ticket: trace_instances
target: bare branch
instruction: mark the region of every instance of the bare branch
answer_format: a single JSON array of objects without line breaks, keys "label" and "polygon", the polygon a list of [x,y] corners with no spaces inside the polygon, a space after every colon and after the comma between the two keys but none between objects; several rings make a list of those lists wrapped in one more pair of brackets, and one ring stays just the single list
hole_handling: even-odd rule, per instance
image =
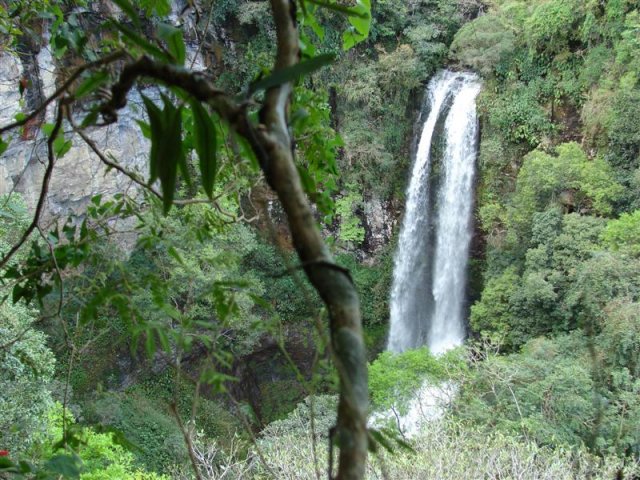
[{"label": "bare branch", "polygon": [[210,79],[201,72],[191,72],[172,65],[156,63],[147,56],[142,56],[141,58],[125,66],[118,80],[111,88],[111,99],[100,107],[100,111],[106,123],[114,123],[117,119],[117,111],[125,107],[127,103],[127,96],[138,78],[143,77],[153,78],[168,85],[180,87],[198,100],[209,104],[227,121],[237,129],[241,127],[241,121],[244,117],[244,110],[224,91],[215,87]]},{"label": "bare branch", "polygon": [[[340,394],[337,425],[335,432],[340,449],[338,472],[337,478],[341,480],[364,479],[368,444],[366,420],[368,405],[367,372],[358,295],[350,277],[343,271],[326,266],[334,263],[317,225],[303,188],[293,157],[292,147],[287,125],[287,113],[292,84],[286,83],[269,90],[260,116],[263,124],[255,130],[256,140],[249,139],[253,147],[256,143],[267,155],[267,165],[263,169],[268,182],[278,195],[289,222],[294,245],[309,279],[328,308],[330,319],[331,340],[333,356],[340,380]],[[295,17],[294,3],[289,0],[271,0],[278,41],[278,48],[275,70],[293,65],[298,61],[298,36]]]},{"label": "bare branch", "polygon": [[196,479],[198,480],[202,480],[202,476],[198,467],[198,463],[195,455],[192,440],[192,436],[189,431],[185,427],[179,413],[175,402],[172,402],[170,406],[171,411],[176,419],[176,421],[187,445],[188,453]]}]

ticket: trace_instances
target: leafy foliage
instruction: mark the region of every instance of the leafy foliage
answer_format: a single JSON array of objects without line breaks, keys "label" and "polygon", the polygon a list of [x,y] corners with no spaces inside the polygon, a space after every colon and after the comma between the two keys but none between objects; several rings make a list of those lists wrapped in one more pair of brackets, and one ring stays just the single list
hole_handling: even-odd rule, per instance
[{"label": "leafy foliage", "polygon": [[[22,302],[13,303],[5,297],[0,305],[0,408],[2,412],[0,419],[0,446],[16,457],[25,453],[46,425],[46,413],[52,405],[51,388],[56,361],[52,352],[47,345],[45,335],[36,329],[34,323],[39,313]],[[0,251],[4,251],[15,242],[26,223],[27,219],[25,206],[17,194],[7,197],[0,197],[1,206],[0,215]]]},{"label": "leafy foliage", "polygon": [[514,52],[516,39],[513,30],[499,18],[489,15],[483,15],[476,20],[465,25],[458,31],[451,46],[450,53],[458,62],[475,70],[484,75],[490,75],[502,60]]},{"label": "leafy foliage", "polygon": [[[637,441],[636,411],[639,407],[636,396],[638,381],[624,368],[599,361],[600,346],[609,345],[606,339],[610,333],[595,338],[597,352],[595,356],[586,337],[578,332],[569,335],[548,339],[541,338],[528,342],[519,354],[506,357],[491,357],[482,362],[465,383],[454,414],[460,418],[471,421],[489,429],[496,429],[536,440],[540,444],[557,446],[586,445],[603,454],[615,452],[621,454],[635,452]],[[607,389],[599,382],[607,382]]]},{"label": "leafy foliage", "polygon": [[355,212],[362,200],[357,191],[351,186],[349,194],[340,198],[335,202],[336,208],[336,214],[340,216],[340,224],[339,239],[345,242],[353,242],[359,245],[364,239],[365,235],[365,231],[361,224],[361,222]]},{"label": "leafy foliage", "polygon": [[632,213],[623,213],[619,219],[609,221],[602,235],[603,242],[608,246],[614,250],[626,252],[635,257],[640,256],[640,210],[637,210]]},{"label": "leafy foliage", "polygon": [[383,410],[391,408],[402,411],[408,402],[422,386],[425,382],[436,383],[447,378],[447,372],[463,368],[463,360],[459,351],[453,350],[438,358],[435,357],[424,347],[399,354],[388,351],[382,352],[370,366],[369,371],[371,396],[372,402],[375,407]]},{"label": "leafy foliage", "polygon": [[[530,439],[505,434],[496,430],[489,431],[462,425],[451,420],[435,421],[428,424],[409,442],[410,448],[395,448],[391,453],[381,448],[369,461],[366,478],[373,479],[381,477],[385,471],[397,479],[418,478],[439,478],[443,479],[478,478],[494,475],[498,472],[505,476],[530,480],[545,478],[568,480],[592,475],[604,479],[616,475],[620,469],[623,475],[633,475],[637,468],[632,462],[627,465],[618,457],[607,455],[601,458],[590,455],[583,450],[555,449],[538,445]],[[316,397],[311,410],[309,399],[302,404],[284,421],[278,422],[264,432],[258,445],[267,465],[260,462],[253,462],[254,470],[246,478],[258,478],[262,475],[269,475],[269,471],[277,471],[281,478],[292,480],[299,478],[314,478],[317,472],[315,465],[322,466],[326,464],[327,456],[326,427],[332,423],[332,398]],[[318,439],[314,447],[309,438],[315,433]],[[312,429],[311,414],[315,419],[316,430]]]},{"label": "leafy foliage", "polygon": [[32,325],[37,313],[20,303],[12,305],[6,300],[0,307],[0,333],[3,343],[0,353],[0,407],[2,411],[0,422],[0,444],[14,455],[23,454],[44,426],[44,414],[52,405],[50,386],[55,366],[55,359],[52,352],[47,346],[44,334],[35,330]]},{"label": "leafy foliage", "polygon": [[[75,446],[72,451],[77,457],[81,480],[104,480],[114,478],[120,478],[124,480],[162,480],[166,477],[145,471],[135,467],[133,454],[118,443],[113,433],[99,433],[90,428],[81,427],[71,422],[67,428],[73,428],[72,442]],[[56,404],[54,408],[48,413],[48,427],[46,433],[40,438],[39,455],[46,460],[55,458],[58,448],[56,442],[63,437],[63,428],[62,409],[60,404]],[[63,478],[73,478],[73,476],[64,474]]]},{"label": "leafy foliage", "polygon": [[516,225],[524,225],[529,223],[533,212],[543,210],[553,204],[559,205],[568,210],[584,213],[591,212],[602,215],[612,214],[613,205],[620,197],[623,191],[621,186],[615,181],[611,167],[601,159],[589,160],[576,143],[559,145],[556,149],[557,156],[555,157],[538,150],[532,152],[525,157],[517,179],[516,191],[513,199],[514,205],[513,220]]}]

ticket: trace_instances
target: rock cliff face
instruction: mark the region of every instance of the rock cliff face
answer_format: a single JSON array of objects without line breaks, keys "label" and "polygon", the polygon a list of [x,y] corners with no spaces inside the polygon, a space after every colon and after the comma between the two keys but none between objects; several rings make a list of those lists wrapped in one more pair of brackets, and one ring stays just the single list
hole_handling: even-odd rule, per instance
[{"label": "rock cliff face", "polygon": [[[50,185],[46,206],[46,217],[82,214],[92,196],[99,194],[112,195],[132,188],[130,179],[116,171],[107,172],[106,168],[80,138],[71,136],[73,145],[69,152],[57,161]],[[15,192],[22,194],[29,208],[34,208],[37,202],[47,159],[46,138],[37,124],[12,133],[9,147],[0,158],[0,195]],[[9,124],[20,111],[30,103],[30,90],[41,87],[45,97],[54,91],[56,80],[56,68],[47,49],[43,48],[35,58],[38,68],[24,67],[24,62],[8,53],[0,56],[0,103],[4,106],[0,113],[0,125]],[[143,172],[147,156],[148,142],[140,133],[140,129],[133,120],[134,112],[141,103],[139,95],[133,95],[129,106],[123,111],[118,123],[89,133],[105,154],[116,159],[129,170]],[[50,122],[54,112],[49,108],[40,122]],[[19,91],[19,85],[22,79],[28,86],[22,96]],[[70,126],[64,125],[65,132],[69,132]]]},{"label": "rock cliff face", "polygon": [[363,246],[363,250],[368,257],[376,254],[385,246],[389,243],[393,235],[393,231],[397,223],[398,219],[395,210],[389,201],[384,201],[374,197],[365,201],[363,208],[363,215],[365,231],[365,240]]},{"label": "rock cliff face", "polygon": [[[74,141],[71,150],[57,161],[51,181],[45,209],[45,218],[82,214],[93,195],[101,194],[108,197],[118,192],[132,193],[136,188],[131,180],[121,173],[107,170],[105,166],[79,137],[71,135],[71,126],[65,123],[63,128],[67,137]],[[17,113],[34,111],[54,90],[61,80],[57,63],[51,53],[46,24],[39,27],[42,31],[41,37],[20,41],[19,54],[5,52],[0,54],[0,124],[4,126],[14,120]],[[0,158],[0,195],[16,192],[22,194],[29,208],[34,208],[38,200],[47,157],[46,138],[41,129],[42,124],[54,121],[53,103],[46,111],[20,130],[16,130],[4,136],[4,141],[11,140],[9,147]],[[114,159],[128,170],[145,176],[149,142],[142,135],[135,119],[144,110],[139,92],[134,91],[130,94],[128,106],[119,112],[119,121],[115,124],[87,132],[107,157]],[[203,60],[191,61],[197,52],[194,29],[190,18],[183,20],[189,62],[195,70],[203,68]],[[96,15],[100,17],[117,15],[112,2],[97,1],[89,2],[89,16]],[[183,0],[174,0],[170,21],[177,22],[178,13],[185,7]],[[145,93],[152,99],[157,96],[156,90]]]}]

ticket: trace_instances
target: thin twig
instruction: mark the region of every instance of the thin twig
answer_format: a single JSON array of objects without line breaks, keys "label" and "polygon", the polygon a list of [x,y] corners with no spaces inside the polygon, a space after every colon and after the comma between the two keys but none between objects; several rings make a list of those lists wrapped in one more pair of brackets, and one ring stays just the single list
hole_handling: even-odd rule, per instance
[{"label": "thin twig", "polygon": [[[62,408],[63,408],[62,420],[63,424],[62,426],[63,430],[63,442],[66,449],[67,444],[67,412],[69,388],[71,381],[71,376],[76,353],[76,347],[75,343],[71,338],[64,322],[64,319],[60,318],[62,322],[66,342],[71,351],[70,354],[69,363],[65,382]],[[76,337],[79,336],[79,314],[76,314],[76,324],[75,333]]]},{"label": "thin twig", "polygon": [[236,408],[243,423],[247,432],[251,438],[252,443],[256,450],[256,453],[265,468],[273,478],[279,478],[268,463],[257,443],[257,440],[249,423],[247,419],[245,414],[240,407],[239,402],[227,391],[227,396]]},{"label": "thin twig", "polygon": [[[206,24],[203,30],[203,36],[200,42],[198,42],[198,46],[191,63],[190,68],[192,70],[194,66],[201,51],[202,47],[205,42],[206,35],[210,25],[212,19],[214,7],[217,5],[217,2],[211,2],[211,4]],[[197,9],[196,12],[197,14]]]},{"label": "thin twig", "polygon": [[0,351],[4,351],[9,349],[10,347],[24,338],[25,335],[32,329],[32,325],[29,325],[21,331],[15,338],[6,343],[2,345],[0,345]]},{"label": "thin twig", "polygon": [[185,441],[187,445],[188,452],[193,469],[197,480],[203,480],[199,470],[193,447],[193,444],[191,436],[185,427],[177,410],[176,402],[172,402],[170,408],[175,417],[179,427],[183,435]]}]

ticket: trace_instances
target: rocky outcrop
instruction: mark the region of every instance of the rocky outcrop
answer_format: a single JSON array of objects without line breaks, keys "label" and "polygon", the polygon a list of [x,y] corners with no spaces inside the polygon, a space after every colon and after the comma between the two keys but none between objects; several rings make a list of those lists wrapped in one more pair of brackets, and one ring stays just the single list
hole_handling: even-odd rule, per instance
[{"label": "rocky outcrop", "polygon": [[366,258],[374,256],[385,246],[390,242],[398,219],[398,215],[390,201],[384,201],[377,198],[372,198],[365,201],[363,205],[363,225],[365,229],[365,238],[362,249]]},{"label": "rocky outcrop", "polygon": [[[51,181],[44,214],[45,218],[82,215],[91,198],[98,194],[108,197],[119,192],[134,194],[137,190],[135,184],[125,175],[108,169],[79,137],[70,134],[71,126],[65,123],[62,128],[74,144],[69,152],[57,161]],[[13,122],[17,113],[34,111],[55,91],[56,84],[61,82],[58,66],[50,50],[46,25],[40,27],[42,34],[36,41],[25,36],[21,41],[20,54],[4,51],[0,56],[0,126]],[[47,160],[46,138],[41,129],[43,122],[53,122],[55,106],[51,104],[44,113],[24,128],[15,130],[3,136],[4,141],[10,141],[9,147],[0,158],[0,195],[16,192],[22,194],[29,209],[35,209]],[[128,106],[120,111],[118,123],[87,132],[107,157],[118,162],[128,170],[146,176],[146,163],[150,144],[142,135],[134,119],[143,116],[144,109],[139,92],[130,93]],[[197,50],[192,15],[180,15],[186,8],[186,2],[178,0],[172,2],[171,21],[184,24],[188,63],[196,71],[205,67],[200,55],[193,61]],[[101,17],[117,14],[111,2],[91,2],[92,15]],[[152,98],[157,97],[157,91],[145,93]]]},{"label": "rocky outcrop", "polygon": [[[82,214],[91,198],[97,194],[111,195],[132,189],[131,180],[118,172],[107,172],[106,168],[82,140],[69,134],[70,126],[65,124],[63,128],[73,143],[72,147],[56,164],[50,185],[45,212],[45,217],[76,215]],[[50,107],[40,121],[23,129],[14,131],[5,137],[10,143],[8,148],[0,158],[0,195],[16,192],[22,194],[28,207],[32,210],[37,203],[47,160],[46,136],[42,133],[40,124],[52,120],[53,112]],[[7,53],[0,57],[0,98],[3,108],[0,114],[1,125],[9,124],[21,110],[30,111],[37,106],[33,102],[39,102],[54,91],[56,70],[50,52],[44,47],[40,52],[21,59]],[[130,170],[141,172],[145,167],[148,142],[142,135],[134,120],[134,112],[141,103],[139,95],[133,97],[129,108],[124,110],[118,123],[89,133],[105,154],[116,159]],[[26,87],[21,94],[19,85],[27,77]],[[39,81],[32,77],[37,73]],[[36,61],[36,66],[32,65],[31,60]]]},{"label": "rocky outcrop", "polygon": [[311,378],[316,349],[314,342],[309,332],[312,328],[288,331],[284,339],[285,354],[276,340],[266,335],[250,354],[238,358],[233,362],[231,373],[238,381],[228,383],[227,388],[236,400],[250,405],[258,424],[265,424],[285,414],[309,393],[301,383],[299,375],[303,376],[307,381]]}]

